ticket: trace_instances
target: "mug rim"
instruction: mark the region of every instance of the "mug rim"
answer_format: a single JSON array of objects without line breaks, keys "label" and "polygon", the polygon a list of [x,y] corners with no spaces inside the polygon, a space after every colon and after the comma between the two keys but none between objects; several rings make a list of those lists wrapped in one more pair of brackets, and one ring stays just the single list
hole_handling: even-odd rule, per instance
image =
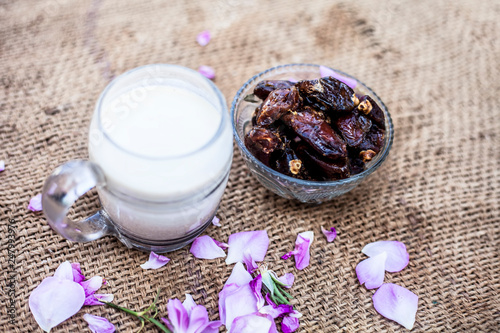
[{"label": "mug rim", "polygon": [[[141,66],[131,69],[119,75],[109,82],[105,88],[101,93],[95,107],[95,111],[97,114],[97,122],[98,128],[106,140],[121,151],[136,157],[147,160],[169,160],[178,159],[194,155],[199,152],[204,150],[216,142],[219,137],[224,130],[224,124],[228,119],[229,115],[226,101],[223,95],[216,85],[210,80],[194,70],[183,66],[171,64],[156,63]],[[190,152],[175,155],[161,156],[150,156],[141,154],[130,150],[114,141],[103,127],[101,120],[101,112],[103,108],[102,106],[104,101],[111,89],[115,87],[119,83],[128,77],[141,71],[146,71],[148,68],[159,67],[166,69],[171,69],[186,73],[207,84],[217,99],[218,105],[217,109],[221,111],[221,116],[217,131],[200,147]]]}]

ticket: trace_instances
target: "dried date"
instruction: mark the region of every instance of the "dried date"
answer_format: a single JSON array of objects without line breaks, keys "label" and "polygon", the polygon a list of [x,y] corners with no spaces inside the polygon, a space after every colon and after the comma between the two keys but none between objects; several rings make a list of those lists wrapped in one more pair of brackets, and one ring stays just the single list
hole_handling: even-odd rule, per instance
[{"label": "dried date", "polygon": [[366,95],[359,98],[359,103],[357,107],[358,110],[369,117],[373,122],[379,126],[384,127],[384,123],[385,119],[384,114],[382,110],[374,100],[370,96]]},{"label": "dried date", "polygon": [[277,89],[284,89],[291,88],[294,84],[294,83],[284,80],[264,80],[260,82],[259,82],[254,89],[254,95],[263,100],[265,100],[271,92]]},{"label": "dried date", "polygon": [[279,135],[274,131],[268,128],[254,127],[245,137],[245,145],[254,156],[267,166],[271,166],[271,157],[273,152],[283,149],[283,143]]},{"label": "dried date", "polygon": [[259,109],[258,109],[256,117],[256,124],[260,126],[267,126],[272,124],[281,117],[281,116],[290,111],[296,111],[300,105],[300,99],[298,91],[295,87],[284,89],[279,89],[272,91],[264,101]]},{"label": "dried date", "polygon": [[344,83],[332,77],[325,77],[314,80],[307,80],[299,81],[296,85],[298,88],[301,95],[306,103],[312,106],[316,109],[324,112],[331,113],[351,111],[356,107],[359,101],[352,89]]},{"label": "dried date", "polygon": [[339,159],[334,161],[326,160],[314,152],[309,149],[306,145],[302,144],[297,147],[297,154],[299,154],[304,161],[308,163],[309,169],[309,173],[314,176],[317,180],[329,180],[346,178],[350,176],[349,166],[347,162],[347,158]]},{"label": "dried date", "polygon": [[336,124],[338,129],[342,135],[348,146],[354,147],[358,146],[364,139],[366,135],[369,131],[372,125],[371,120],[357,112],[353,112],[353,113],[345,115],[337,119]]}]

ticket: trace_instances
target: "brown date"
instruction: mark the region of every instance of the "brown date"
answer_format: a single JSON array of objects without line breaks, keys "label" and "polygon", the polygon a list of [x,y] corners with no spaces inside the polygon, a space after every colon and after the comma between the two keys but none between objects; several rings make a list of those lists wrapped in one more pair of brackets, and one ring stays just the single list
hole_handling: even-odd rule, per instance
[{"label": "brown date", "polygon": [[373,150],[376,154],[380,151],[383,146],[384,142],[384,130],[375,125],[374,124],[363,140],[359,145],[358,148],[362,151]]},{"label": "brown date", "polygon": [[278,89],[271,92],[261,105],[257,112],[256,121],[257,125],[262,126],[267,126],[272,124],[284,114],[290,111],[296,111],[300,105],[300,99],[298,91],[295,87],[284,89]]},{"label": "brown date", "polygon": [[254,95],[263,100],[265,100],[271,92],[277,89],[284,89],[292,87],[294,83],[284,80],[264,80],[260,82],[259,82],[254,89]]},{"label": "brown date", "polygon": [[370,129],[372,125],[371,120],[357,112],[353,112],[353,113],[345,115],[337,119],[336,125],[338,129],[341,133],[348,146],[354,147],[358,146],[363,140]]},{"label": "brown date", "polygon": [[305,107],[299,111],[301,112],[292,112],[285,114],[282,118],[283,122],[288,126],[302,139],[323,156],[330,159],[338,159],[345,158],[347,155],[346,144],[339,135],[335,132],[321,115],[310,107]]},{"label": "brown date", "polygon": [[359,98],[359,103],[357,107],[357,110],[369,117],[373,122],[379,126],[384,127],[385,125],[384,118],[385,120],[384,114],[382,110],[374,100],[370,96],[366,95]]},{"label": "brown date", "polygon": [[290,141],[285,138],[283,150],[279,151],[275,153],[276,158],[275,165],[276,166],[275,170],[289,176],[301,179],[310,179],[307,170],[306,170],[302,160],[298,157],[296,153],[290,146]]},{"label": "brown date", "polygon": [[315,178],[319,180],[329,180],[346,178],[350,176],[349,166],[347,162],[347,158],[339,159],[334,161],[326,160],[313,151],[309,149],[306,145],[300,144],[297,148],[297,152],[307,164],[309,168],[309,173]]},{"label": "brown date", "polygon": [[325,77],[320,79],[299,81],[296,85],[298,88],[301,95],[306,103],[312,106],[316,109],[325,112],[330,113],[350,111],[354,109],[358,100],[352,89],[344,83],[332,77]]},{"label": "brown date", "polygon": [[283,149],[283,143],[279,135],[270,129],[266,128],[258,127],[253,127],[250,131],[245,137],[245,145],[254,156],[263,163],[269,167],[271,158],[273,152]]}]

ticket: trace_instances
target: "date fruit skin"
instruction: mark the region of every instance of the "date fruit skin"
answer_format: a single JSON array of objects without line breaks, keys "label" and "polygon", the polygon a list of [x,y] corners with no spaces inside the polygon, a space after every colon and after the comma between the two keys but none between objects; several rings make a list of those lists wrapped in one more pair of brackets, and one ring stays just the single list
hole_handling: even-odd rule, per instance
[{"label": "date fruit skin", "polygon": [[298,112],[290,113],[285,114],[282,118],[283,122],[295,132],[298,136],[309,144],[313,148],[324,157],[332,160],[346,158],[347,156],[347,148],[345,143],[339,135],[335,132],[321,115],[310,107],[305,107]]},{"label": "date fruit skin", "polygon": [[358,147],[361,151],[371,150],[375,152],[376,153],[380,152],[381,148],[383,147],[384,141],[385,131],[377,126],[373,125],[370,130],[365,137]]},{"label": "date fruit skin", "polygon": [[384,114],[382,110],[374,100],[370,96],[366,95],[359,98],[359,103],[357,107],[357,110],[366,115],[376,124],[381,127],[385,127],[385,119]]},{"label": "date fruit skin", "polygon": [[284,89],[291,88],[294,84],[294,83],[284,80],[264,80],[260,82],[259,82],[254,89],[254,95],[263,100],[265,100],[271,92],[277,89]]},{"label": "date fruit skin", "polygon": [[271,92],[262,104],[256,115],[256,123],[260,126],[268,126],[272,124],[287,112],[296,111],[299,107],[301,102],[298,91],[295,87],[284,89],[277,89]]},{"label": "date fruit skin", "polygon": [[254,156],[267,166],[271,167],[271,157],[273,152],[283,149],[283,143],[281,139],[278,134],[274,131],[268,128],[258,127],[253,127],[250,131],[245,137],[245,145]]},{"label": "date fruit skin", "polygon": [[343,116],[337,119],[336,124],[339,131],[341,132],[342,136],[348,145],[352,147],[356,147],[361,144],[372,125],[371,120],[355,111],[355,112]]},{"label": "date fruit skin", "polygon": [[318,180],[332,180],[346,178],[350,176],[350,171],[349,166],[347,162],[347,158],[340,159],[333,161],[324,159],[313,151],[309,150],[307,146],[303,144],[299,144],[296,150],[299,155],[304,161],[308,163],[309,168],[309,172],[312,176]]},{"label": "date fruit skin", "polygon": [[324,112],[334,114],[338,112],[343,112],[352,111],[355,107],[358,100],[353,90],[344,83],[332,77],[325,77],[320,79],[299,81],[296,85],[305,102],[316,109]]}]

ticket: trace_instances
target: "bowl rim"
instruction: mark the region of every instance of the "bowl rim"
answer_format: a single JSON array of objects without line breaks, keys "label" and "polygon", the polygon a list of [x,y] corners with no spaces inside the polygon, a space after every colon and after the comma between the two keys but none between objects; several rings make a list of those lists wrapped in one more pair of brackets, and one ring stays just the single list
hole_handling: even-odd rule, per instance
[{"label": "bowl rim", "polygon": [[[391,116],[385,104],[379,96],[369,87],[361,81],[354,77],[344,72],[327,66],[305,63],[290,63],[292,64],[279,65],[265,70],[253,76],[247,81],[243,85],[237,92],[231,104],[231,122],[233,130],[233,135],[238,146],[241,152],[247,156],[259,167],[275,177],[281,178],[287,181],[302,185],[309,187],[329,187],[336,186],[358,181],[366,177],[375,171],[384,162],[388,155],[393,143],[394,133],[394,128]],[[318,69],[325,67],[334,71],[342,75],[353,79],[367,89],[371,97],[375,96],[380,103],[386,117],[389,128],[385,130],[389,137],[387,143],[379,154],[380,157],[367,169],[353,176],[347,178],[329,181],[322,181],[304,180],[288,176],[284,174],[274,170],[263,163],[250,153],[238,133],[235,122],[236,122],[235,116],[237,107],[244,97],[242,94],[246,89],[258,79],[261,78],[271,71],[275,71],[291,67],[308,67]]]}]

